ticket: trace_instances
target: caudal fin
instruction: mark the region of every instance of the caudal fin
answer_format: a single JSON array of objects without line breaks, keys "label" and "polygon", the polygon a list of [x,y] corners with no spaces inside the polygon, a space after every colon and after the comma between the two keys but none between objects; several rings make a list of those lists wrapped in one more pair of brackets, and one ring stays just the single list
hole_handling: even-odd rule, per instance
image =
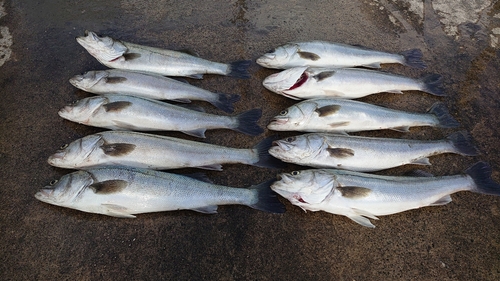
[{"label": "caudal fin", "polygon": [[250,75],[248,71],[248,67],[250,66],[251,61],[249,60],[243,60],[241,61],[237,61],[230,63],[230,72],[226,75],[233,77],[244,79],[246,79],[250,78]]},{"label": "caudal fin", "polygon": [[447,138],[452,144],[455,149],[455,153],[457,153],[464,156],[475,156],[479,154],[477,148],[473,145],[472,141],[472,137],[468,133],[464,131],[459,131],[461,132],[456,132],[452,134]]},{"label": "caudal fin", "polygon": [[452,128],[459,127],[460,125],[449,113],[448,109],[446,107],[443,103],[437,102],[430,108],[428,112],[434,115],[435,115],[438,120],[438,122],[437,127],[446,128]]},{"label": "caudal fin", "polygon": [[411,49],[413,50],[409,50],[401,52],[400,55],[404,56],[405,60],[404,64],[408,66],[409,66],[422,69],[426,68],[426,64],[422,61],[422,55],[423,57],[421,50],[417,49]]},{"label": "caudal fin", "polygon": [[442,76],[438,74],[430,74],[425,76],[421,79],[421,80],[424,85],[424,87],[422,88],[422,92],[423,91],[430,94],[438,96],[447,96],[444,92],[444,90],[442,82]]},{"label": "caudal fin", "polygon": [[271,184],[275,182],[275,180],[269,180],[258,185],[249,187],[249,189],[257,190],[257,197],[258,201],[255,203],[248,206],[250,207],[259,210],[268,212],[273,213],[285,213],[285,206],[280,202],[276,193],[270,189]]},{"label": "caudal fin", "polygon": [[228,113],[232,113],[234,110],[233,103],[234,103],[240,100],[240,96],[236,94],[229,94],[219,93],[218,95],[218,99],[212,102],[211,103],[216,107]]},{"label": "caudal fin", "polygon": [[262,114],[262,110],[257,108],[242,113],[236,116],[237,120],[237,126],[234,130],[248,135],[255,136],[259,135],[265,131],[257,124],[257,123],[260,118]]},{"label": "caudal fin", "polygon": [[478,162],[470,167],[465,171],[473,180],[476,186],[475,189],[471,190],[471,191],[484,194],[500,196],[500,184],[496,183],[491,177],[491,173],[492,171],[490,166],[485,162]]},{"label": "caudal fin", "polygon": [[253,149],[257,151],[259,158],[258,162],[251,164],[254,166],[266,168],[283,168],[285,165],[285,163],[269,154],[269,149],[272,145],[272,144],[275,139],[274,137],[268,137],[263,140],[253,147]]}]

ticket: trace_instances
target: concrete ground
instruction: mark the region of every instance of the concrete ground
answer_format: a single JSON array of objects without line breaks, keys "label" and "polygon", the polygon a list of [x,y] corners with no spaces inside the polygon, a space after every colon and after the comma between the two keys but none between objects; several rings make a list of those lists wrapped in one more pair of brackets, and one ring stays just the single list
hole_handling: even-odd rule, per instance
[{"label": "concrete ground", "polygon": [[[288,209],[285,214],[269,214],[241,206],[222,206],[217,215],[203,215],[189,210],[139,215],[136,219],[122,219],[85,213],[40,202],[33,197],[37,189],[71,171],[50,167],[45,160],[63,144],[101,130],[63,120],[56,114],[65,104],[89,95],[72,87],[67,79],[88,70],[105,69],[74,40],[86,29],[131,42],[171,49],[190,49],[207,59],[223,62],[245,59],[254,60],[267,51],[288,41],[325,40],[360,45],[391,52],[420,48],[428,65],[427,69],[419,70],[401,66],[384,66],[384,70],[417,78],[429,72],[442,74],[448,97],[441,98],[418,92],[376,95],[361,100],[389,107],[411,111],[424,111],[436,101],[444,101],[452,114],[473,137],[481,155],[474,158],[448,154],[431,157],[432,166],[422,168],[436,175],[455,175],[481,159],[493,167],[493,178],[500,183],[499,109],[500,29],[500,3],[496,1],[411,1],[407,0],[271,1],[168,1],[164,0],[78,1],[6,1],[0,5],[0,85],[2,100],[0,104],[0,173],[3,183],[0,200],[0,280],[500,280],[500,198],[463,192],[452,195],[453,202],[445,206],[419,209],[379,218],[374,229],[363,228],[344,217],[321,212],[306,213],[282,199]],[[236,113],[257,107],[264,111],[259,125],[265,126],[273,116],[295,102],[264,89],[260,81],[276,71],[263,68],[254,63],[250,67],[252,78],[247,80],[207,75],[204,80],[189,82],[212,91],[241,94],[242,98],[236,105]],[[278,172],[301,169],[293,165],[277,170],[227,164],[222,172],[205,172],[215,183],[243,187],[274,178]],[[267,131],[256,138],[224,130],[207,132],[206,142],[236,147],[250,147],[268,135],[288,136],[293,134]],[[413,139],[441,139],[456,130],[413,128],[409,134],[387,131],[358,134]],[[397,176],[418,167],[408,166],[379,173]],[[207,103],[197,102],[210,112],[222,114]],[[183,134],[169,134],[185,138]]]}]

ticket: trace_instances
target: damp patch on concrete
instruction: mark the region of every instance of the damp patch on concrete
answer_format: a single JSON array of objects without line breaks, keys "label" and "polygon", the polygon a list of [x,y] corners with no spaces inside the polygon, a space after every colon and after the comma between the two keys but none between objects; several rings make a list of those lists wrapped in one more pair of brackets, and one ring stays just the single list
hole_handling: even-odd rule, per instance
[{"label": "damp patch on concrete", "polygon": [[[12,51],[10,47],[11,47],[12,43],[12,37],[7,26],[0,26],[0,66],[1,66],[7,61],[10,59]],[[6,15],[5,9],[4,6],[4,2],[0,2],[0,19]]]}]

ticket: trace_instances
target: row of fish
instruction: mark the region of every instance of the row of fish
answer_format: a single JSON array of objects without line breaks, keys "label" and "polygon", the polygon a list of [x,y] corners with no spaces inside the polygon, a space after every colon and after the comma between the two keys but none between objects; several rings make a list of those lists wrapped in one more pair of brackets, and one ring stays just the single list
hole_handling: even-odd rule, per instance
[{"label": "row of fish", "polygon": [[500,196],[500,186],[491,179],[491,168],[483,161],[472,166],[461,175],[435,177],[423,172],[416,172],[411,176],[381,176],[360,172],[372,172],[408,164],[430,165],[428,157],[443,153],[454,153],[467,156],[473,156],[478,154],[467,132],[455,132],[443,140],[429,141],[348,136],[347,132],[387,129],[406,132],[413,126],[431,126],[445,128],[452,128],[460,126],[442,103],[436,103],[425,113],[410,113],[350,100],[381,92],[400,93],[411,90],[416,90],[439,96],[444,96],[440,75],[434,74],[427,75],[419,80],[379,71],[353,68],[359,66],[379,69],[381,63],[397,63],[421,68],[425,66],[417,49],[397,54],[390,54],[347,45],[318,41],[299,43],[291,43],[277,48],[258,59],[257,63],[265,67],[285,70],[267,77],[263,82],[264,87],[273,92],[296,100],[307,99],[284,110],[269,123],[268,129],[279,131],[297,131],[309,133],[278,140],[268,152],[275,157],[287,162],[317,168],[280,174],[271,188],[292,203],[306,211],[322,211],[345,216],[366,227],[374,227],[370,219],[427,206],[443,205],[452,201],[450,194],[464,190],[485,194]]},{"label": "row of fish", "polygon": [[41,201],[82,211],[129,218],[141,213],[188,209],[204,213],[215,213],[218,205],[238,204],[269,212],[280,213],[285,211],[284,206],[270,187],[272,180],[246,188],[237,188],[213,184],[203,175],[179,175],[155,170],[195,167],[213,170],[222,170],[222,164],[237,163],[265,167],[277,167],[283,163],[267,153],[273,139],[264,139],[253,148],[238,149],[176,138],[129,131],[180,131],[196,137],[204,137],[207,129],[230,129],[252,135],[262,134],[263,130],[256,124],[261,115],[261,109],[254,109],[235,116],[223,116],[205,113],[198,108],[180,106],[158,101],[165,100],[188,103],[192,100],[206,101],[227,112],[233,112],[233,103],[239,100],[239,95],[213,93],[162,75],[183,76],[201,79],[203,74],[218,74],[248,79],[248,60],[229,64],[215,63],[180,52],[147,47],[99,36],[92,32],[86,32],[86,36],[77,38],[78,42],[103,64],[114,69],[88,72],[70,79],[71,84],[78,88],[99,95],[80,100],[59,110],[59,115],[66,119],[87,125],[111,129],[117,131],[106,131],[81,138],[62,148],[47,159],[50,164],[57,167],[80,170],[69,174],[41,189],[35,196]]},{"label": "row of fish", "polygon": [[[216,74],[247,78],[248,61],[223,64],[207,61],[185,53],[142,46],[86,32],[78,41],[93,56],[103,64],[114,69],[90,71],[69,80],[75,87],[99,95],[81,100],[62,109],[59,113],[63,118],[84,124],[115,130],[89,135],[61,148],[47,160],[53,166],[79,170],[40,190],[35,196],[41,201],[84,211],[122,217],[132,217],[140,213],[187,209],[208,213],[216,213],[217,205],[238,204],[269,212],[281,213],[286,210],[277,198],[276,192],[304,210],[323,211],[346,216],[366,227],[374,227],[369,219],[424,206],[441,205],[451,202],[450,194],[464,190],[500,196],[500,186],[491,179],[491,168],[481,161],[460,175],[437,177],[420,172],[413,176],[391,177],[361,173],[381,170],[408,164],[428,165],[430,156],[442,153],[453,153],[470,156],[478,154],[467,132],[455,132],[443,140],[425,141],[348,136],[347,132],[386,129],[405,131],[414,126],[459,127],[458,123],[441,103],[436,103],[425,113],[410,113],[350,100],[379,92],[399,93],[410,90],[417,90],[440,96],[444,95],[440,75],[433,74],[414,79],[378,71],[353,68],[358,66],[377,68],[384,63],[398,63],[419,68],[425,67],[420,50],[412,50],[397,54],[384,53],[360,47],[317,41],[287,44],[259,58],[256,62],[265,67],[285,70],[267,77],[262,83],[267,89],[293,99],[307,99],[284,110],[268,124],[268,129],[278,131],[297,131],[310,133],[274,141],[270,137],[247,149],[238,149],[176,138],[122,130],[147,131],[180,131],[193,136],[204,137],[206,129],[225,128],[256,136],[264,131],[256,123],[262,113],[259,108],[234,116],[220,116],[158,101],[167,100],[186,103],[192,100],[206,101],[227,112],[233,112],[233,103],[239,100],[239,95],[213,93],[164,76],[183,76],[201,79],[203,74]],[[194,167],[220,171],[223,164],[235,163],[268,168],[282,167],[279,159],[287,162],[316,168],[277,175],[278,181],[271,180],[248,188],[236,188],[212,184],[202,175],[183,176],[154,170]]]}]

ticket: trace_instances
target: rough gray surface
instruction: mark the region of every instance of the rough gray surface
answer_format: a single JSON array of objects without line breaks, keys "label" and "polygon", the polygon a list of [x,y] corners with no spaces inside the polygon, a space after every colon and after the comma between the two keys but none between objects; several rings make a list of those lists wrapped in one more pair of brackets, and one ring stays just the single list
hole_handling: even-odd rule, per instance
[{"label": "rough gray surface", "polygon": [[[38,202],[33,196],[38,188],[70,171],[51,167],[46,162],[47,157],[63,144],[101,130],[65,121],[56,112],[67,103],[89,95],[72,87],[68,82],[69,77],[90,70],[104,68],[73,40],[87,29],[127,41],[164,48],[193,50],[204,58],[224,62],[242,59],[254,60],[266,51],[286,42],[317,39],[362,45],[381,50],[397,52],[412,48],[420,48],[429,67],[423,71],[400,66],[384,66],[385,70],[414,77],[433,72],[443,74],[448,97],[440,98],[417,92],[376,95],[362,101],[410,111],[423,111],[438,100],[446,103],[452,113],[472,135],[482,154],[476,158],[442,154],[431,158],[432,166],[422,168],[436,175],[447,175],[459,173],[478,160],[488,161],[493,168],[493,179],[500,181],[499,121],[497,114],[500,108],[499,87],[500,52],[497,48],[500,23],[500,4],[496,1],[473,1],[474,5],[460,5],[453,9],[443,1],[402,1],[398,0],[274,1],[165,1],[159,0],[129,1],[7,1],[1,13],[0,27],[7,27],[13,44],[3,44],[10,57],[0,69],[0,88],[3,92],[0,107],[0,161],[3,186],[0,198],[0,280],[500,280],[500,198],[463,192],[452,195],[453,202],[445,206],[424,208],[380,218],[375,229],[364,228],[343,217],[320,212],[306,213],[286,202],[287,214],[272,215],[241,206],[220,206],[218,215],[206,215],[185,211],[139,215],[137,219],[121,219],[84,213]],[[295,102],[263,89],[261,80],[275,71],[261,68],[254,63],[250,69],[253,78],[247,80],[210,76],[190,83],[210,90],[243,95],[236,105],[236,113],[257,107],[263,108],[262,127],[281,110]],[[281,171],[227,164],[222,172],[207,172],[208,177],[217,183],[240,187],[258,183],[274,177],[278,172],[299,169],[291,164]],[[262,136],[252,137],[224,130],[208,131],[206,142],[237,147],[248,147],[275,133],[267,131]],[[428,128],[416,128],[405,134],[390,131],[365,133],[359,135],[423,139],[439,139],[454,131]],[[400,167],[380,174],[399,175],[416,167]],[[197,102],[210,112],[222,114],[207,103]],[[293,133],[279,133],[284,137]]]}]

